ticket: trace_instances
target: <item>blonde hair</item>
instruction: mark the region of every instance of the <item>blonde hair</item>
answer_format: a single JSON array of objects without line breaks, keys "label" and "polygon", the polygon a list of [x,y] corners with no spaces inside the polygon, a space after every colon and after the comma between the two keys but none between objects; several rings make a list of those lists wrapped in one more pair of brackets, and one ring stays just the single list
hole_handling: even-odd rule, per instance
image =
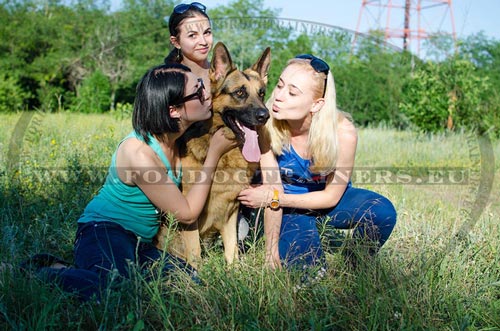
[{"label": "blonde hair", "polygon": [[[326,77],[326,88],[324,98],[324,105],[318,112],[313,113],[311,125],[309,129],[308,144],[308,149],[312,161],[309,169],[314,173],[318,173],[325,175],[332,173],[335,169],[338,155],[337,130],[340,113],[336,105],[336,95],[334,79],[330,69],[328,75],[316,72],[310,64],[310,60],[302,59],[293,59],[288,61],[287,66],[293,65],[300,66],[311,73],[314,78],[313,92],[316,99],[323,97],[324,86]],[[266,124],[270,137],[271,147],[275,155],[281,155],[284,148],[289,151],[290,149],[290,129],[286,120],[278,120],[272,117]],[[273,90],[270,98],[265,105],[271,110],[275,97],[274,96],[275,90]]]}]

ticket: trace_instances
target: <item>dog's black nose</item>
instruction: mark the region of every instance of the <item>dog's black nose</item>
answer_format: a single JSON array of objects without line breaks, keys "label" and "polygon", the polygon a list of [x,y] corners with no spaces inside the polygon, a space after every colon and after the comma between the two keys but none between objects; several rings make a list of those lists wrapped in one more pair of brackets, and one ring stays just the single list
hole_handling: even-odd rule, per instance
[{"label": "dog's black nose", "polygon": [[262,108],[258,110],[257,109],[256,117],[259,123],[260,123],[264,124],[269,118],[270,117],[268,109]]}]

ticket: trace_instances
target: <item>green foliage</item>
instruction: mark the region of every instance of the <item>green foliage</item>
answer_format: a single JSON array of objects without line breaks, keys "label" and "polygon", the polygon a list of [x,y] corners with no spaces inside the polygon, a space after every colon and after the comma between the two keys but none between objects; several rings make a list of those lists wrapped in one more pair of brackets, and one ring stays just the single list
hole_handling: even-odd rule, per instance
[{"label": "green foliage", "polygon": [[[16,1],[0,1],[0,75],[13,83],[11,88],[4,81],[0,88],[3,112],[23,109],[56,112],[67,110],[86,112],[101,112],[114,109],[117,104],[133,104],[136,83],[147,69],[162,62],[169,49],[168,29],[164,18],[170,14],[177,1],[124,0],[119,10],[110,12],[110,1],[81,0],[70,2],[54,1],[20,0]],[[223,41],[228,47],[237,66],[245,68],[251,65],[266,47],[271,47],[271,64],[268,89],[269,94],[287,60],[300,53],[312,53],[325,59],[330,65],[336,81],[339,107],[352,114],[357,124],[363,126],[384,124],[399,128],[406,128],[418,121],[413,113],[424,115],[426,111],[407,108],[416,101],[414,95],[405,95],[419,86],[412,78],[422,75],[439,75],[436,70],[432,73],[415,57],[385,43],[381,30],[356,37],[357,43],[353,45],[353,32],[336,27],[290,19],[277,20],[279,9],[266,7],[263,0],[235,0],[227,5],[208,8],[208,13],[211,18],[215,41]],[[462,108],[452,116],[456,128],[477,127],[477,113],[484,112],[480,129],[500,137],[500,42],[478,34],[460,41],[457,57],[471,62],[473,67],[457,66],[463,84],[467,84],[464,80],[471,72],[472,86],[476,77],[483,78],[490,88],[471,88],[480,92],[476,97],[456,91],[457,106]],[[436,35],[430,40],[427,51],[429,62],[441,70],[449,86],[429,90],[430,95],[421,94],[420,103],[433,98],[438,106],[426,120],[434,130],[444,130],[446,119],[444,90],[452,88],[453,60],[448,59],[453,49],[446,36]],[[398,105],[405,105],[405,112]],[[446,66],[451,66],[446,75]]]},{"label": "green foliage", "polygon": [[463,129],[484,131],[486,129],[483,122],[484,108],[481,95],[489,90],[490,86],[487,82],[487,78],[479,76],[471,62],[457,58],[453,58],[441,63],[427,62],[413,73],[411,79],[405,87],[403,95],[404,99],[401,104],[401,109],[416,127],[425,132],[438,132],[446,129]]},{"label": "green foliage", "polygon": [[101,113],[110,110],[110,95],[111,87],[108,78],[100,71],[96,69],[88,78],[84,79],[80,88],[79,89],[79,96],[75,99],[77,102],[73,109],[80,112],[87,113]]},{"label": "green foliage", "polygon": [[111,112],[112,115],[118,120],[126,120],[132,118],[133,109],[133,105],[129,103],[121,104],[123,103],[117,103],[115,107]]},{"label": "green foliage", "polygon": [[408,78],[408,73],[411,69],[411,56],[405,53],[397,54],[390,53],[382,49],[363,49],[347,63],[339,64],[334,68],[338,103],[340,108],[352,114],[355,122],[363,126],[385,123],[394,127],[404,128],[409,125],[400,112],[399,105],[402,94],[402,88]]},{"label": "green foliage", "polygon": [[[31,98],[26,100],[29,109],[40,108],[47,111],[57,111],[78,105],[79,90],[85,79],[94,79],[93,74],[97,71],[106,76],[110,86],[107,99],[114,105],[116,95],[126,97],[120,102],[130,102],[134,99],[127,93],[121,91],[133,90],[138,80],[148,67],[162,62],[168,40],[163,19],[172,8],[172,3],[156,2],[137,2],[129,1],[125,11],[108,13],[109,1],[79,1],[70,7],[59,1],[51,1],[40,7],[37,1],[24,0],[13,4],[0,3],[0,71],[18,79],[19,85]],[[88,104],[90,100],[84,100],[83,104]],[[100,101],[98,107],[105,106]],[[87,109],[83,111],[97,111]]]},{"label": "green foliage", "polygon": [[460,42],[460,56],[472,62],[477,69],[477,75],[487,78],[491,88],[481,92],[481,98],[484,102],[483,124],[490,135],[496,137],[500,137],[500,70],[497,69],[500,67],[500,41],[486,38],[482,32],[468,37]]},{"label": "green foliage", "polygon": [[451,35],[439,33],[430,34],[429,38],[425,39],[423,45],[422,49],[425,50],[426,58],[435,62],[439,62],[447,59],[448,58],[453,57],[456,51],[455,43]]},{"label": "green foliage", "polygon": [[25,104],[25,100],[29,98],[29,94],[20,87],[18,82],[15,78],[6,76],[6,75],[0,73],[0,113],[9,112],[16,112],[24,109],[26,105]]},{"label": "green foliage", "polygon": [[65,95],[67,94],[63,87],[55,85],[49,84],[45,84],[37,89],[38,100],[40,104],[37,108],[42,111],[49,112],[53,112],[60,111],[64,110],[63,105],[63,101],[66,101]]},{"label": "green foliage", "polygon": [[240,68],[246,68],[253,64],[266,47],[272,47],[272,53],[275,49],[273,41],[282,38],[286,40],[287,36],[287,32],[281,30],[275,25],[273,20],[260,19],[266,17],[271,18],[275,16],[275,11],[265,8],[262,0],[238,0],[232,2],[226,6],[220,6],[209,10],[209,15],[212,19],[214,38],[215,42],[220,41],[224,42],[230,51],[233,62]]}]

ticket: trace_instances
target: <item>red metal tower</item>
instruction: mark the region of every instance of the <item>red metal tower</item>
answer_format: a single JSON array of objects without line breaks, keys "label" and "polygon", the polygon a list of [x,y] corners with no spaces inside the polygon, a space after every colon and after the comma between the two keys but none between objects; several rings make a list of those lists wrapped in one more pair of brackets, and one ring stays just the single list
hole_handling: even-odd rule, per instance
[{"label": "red metal tower", "polygon": [[[363,0],[359,14],[356,30],[356,35],[360,33],[361,23],[364,19],[368,27],[366,31],[373,30],[378,30],[383,32],[385,41],[420,55],[421,41],[428,38],[433,34],[437,33],[450,35],[455,43],[456,36],[452,5],[452,0]],[[383,28],[382,19],[385,19],[385,28]],[[417,42],[417,45],[412,45],[413,40]],[[357,42],[355,37],[353,43]]]}]

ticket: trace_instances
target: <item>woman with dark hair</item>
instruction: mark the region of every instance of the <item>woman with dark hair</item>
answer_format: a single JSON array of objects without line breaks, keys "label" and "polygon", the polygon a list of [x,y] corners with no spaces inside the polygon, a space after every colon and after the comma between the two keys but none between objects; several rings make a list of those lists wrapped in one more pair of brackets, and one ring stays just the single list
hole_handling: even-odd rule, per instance
[{"label": "woman with dark hair", "polygon": [[206,6],[198,2],[193,2],[189,4],[180,4],[174,7],[173,11],[169,18],[169,23],[170,43],[175,47],[165,59],[165,63],[174,62],[183,64],[187,66],[198,76],[202,78],[207,87],[207,91],[210,92],[209,85],[210,83],[208,75],[210,64],[208,59],[209,53],[213,45],[213,39],[210,19],[206,13]]},{"label": "woman with dark hair", "polygon": [[66,267],[61,260],[48,254],[39,254],[24,263],[23,268],[32,270],[45,279],[58,282],[65,290],[74,291],[83,299],[89,299],[94,295],[98,296],[109,285],[110,275],[118,274],[127,279],[130,275],[130,267],[135,265],[140,270],[147,271],[160,260],[165,273],[180,268],[194,272],[186,263],[156,248],[152,240],[159,230],[160,219],[168,214],[178,222],[188,224],[197,218],[203,208],[210,189],[212,176],[221,155],[235,146],[218,131],[212,139],[201,175],[202,179],[183,195],[180,188],[182,172],[179,154],[179,139],[192,123],[210,118],[211,108],[202,80],[182,64],[166,64],[151,69],[143,77],[137,87],[133,116],[133,131],[121,141],[112,157],[106,181],[100,191],[89,203],[78,221],[74,250],[75,268]]}]

